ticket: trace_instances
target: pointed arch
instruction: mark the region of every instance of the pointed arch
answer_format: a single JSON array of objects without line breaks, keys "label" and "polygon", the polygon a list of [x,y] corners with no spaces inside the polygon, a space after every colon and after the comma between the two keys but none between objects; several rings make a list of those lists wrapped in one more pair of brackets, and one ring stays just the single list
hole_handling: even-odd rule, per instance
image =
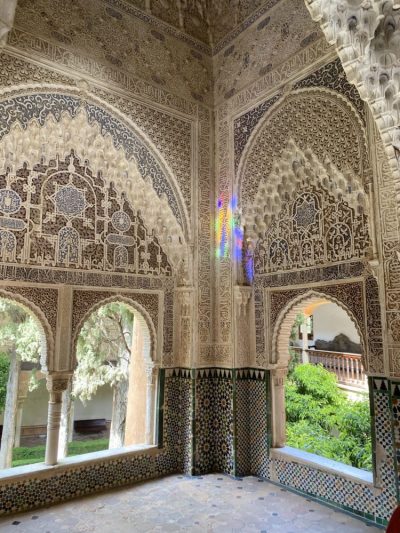
[{"label": "pointed arch", "polygon": [[103,299],[97,302],[91,307],[86,312],[77,325],[73,334],[73,366],[75,367],[77,363],[76,356],[77,341],[81,330],[85,322],[94,312],[108,304],[113,303],[121,303],[127,306],[134,314],[134,318],[140,325],[143,329],[144,352],[145,362],[151,367],[158,365],[157,354],[157,338],[155,326],[147,310],[134,299],[134,295],[130,298],[116,294],[115,296]]},{"label": "pointed arch", "polygon": [[323,300],[334,303],[343,309],[347,314],[354,325],[360,337],[362,348],[362,364],[365,372],[368,372],[368,361],[366,353],[367,345],[364,325],[361,325],[347,305],[335,297],[329,294],[326,294],[322,291],[312,289],[299,295],[290,301],[280,312],[275,323],[272,338],[272,361],[280,368],[286,368],[289,361],[289,349],[288,351],[290,333],[294,322],[297,315],[302,312],[305,306],[315,304]]},{"label": "pointed arch", "polygon": [[[273,105],[269,109],[252,133],[247,143],[240,162],[236,178],[236,188],[240,204],[244,213],[253,202],[260,181],[269,179],[274,161],[282,155],[289,139],[293,139],[294,143],[302,150],[310,149],[322,161],[329,160],[345,175],[349,174],[360,179],[369,168],[366,131],[358,112],[348,100],[333,90],[322,88],[304,88],[287,93]],[[347,135],[343,136],[339,123],[344,124]]]}]

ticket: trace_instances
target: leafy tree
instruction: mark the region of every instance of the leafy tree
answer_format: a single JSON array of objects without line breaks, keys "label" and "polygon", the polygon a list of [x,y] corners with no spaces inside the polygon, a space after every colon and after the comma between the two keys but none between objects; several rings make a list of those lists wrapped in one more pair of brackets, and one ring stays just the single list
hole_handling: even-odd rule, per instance
[{"label": "leafy tree", "polygon": [[110,434],[110,448],[123,446],[125,426],[129,371],[132,341],[133,313],[125,304],[115,302],[103,306],[92,313],[83,326],[77,341],[77,356],[78,364],[75,371],[72,392],[73,396],[85,402],[91,399],[99,387],[109,384],[113,389],[113,399],[112,422]]},{"label": "leafy tree", "polygon": [[[17,406],[19,373],[21,366],[21,361],[27,361],[39,363],[41,347],[41,335],[37,320],[21,307],[5,299],[0,299],[0,345],[2,353],[0,361],[0,410],[4,412],[4,419],[0,450],[0,468],[7,468],[11,466],[13,448],[15,436],[15,415]],[[38,384],[33,373],[29,386],[30,391]]]},{"label": "leafy tree", "polygon": [[[39,363],[41,350],[41,333],[38,324],[37,319],[32,316],[21,307],[5,299],[0,299],[0,346],[2,350],[1,354],[3,358],[15,357],[20,361]],[[4,361],[0,363],[0,390],[1,392],[3,380],[6,386],[8,376],[9,360],[7,365]],[[33,371],[29,386],[29,391],[37,387],[37,383],[35,375],[35,371]],[[2,405],[0,391],[0,411],[4,408],[4,404]]]},{"label": "leafy tree", "polygon": [[6,354],[0,352],[0,413],[4,412],[7,390],[7,385],[10,361]]},{"label": "leafy tree", "polygon": [[338,387],[335,375],[324,369],[321,365],[302,364],[295,367],[287,383],[286,390],[287,440],[288,445],[345,463],[360,468],[372,470],[372,456],[369,403],[366,397],[357,402],[350,401]]}]

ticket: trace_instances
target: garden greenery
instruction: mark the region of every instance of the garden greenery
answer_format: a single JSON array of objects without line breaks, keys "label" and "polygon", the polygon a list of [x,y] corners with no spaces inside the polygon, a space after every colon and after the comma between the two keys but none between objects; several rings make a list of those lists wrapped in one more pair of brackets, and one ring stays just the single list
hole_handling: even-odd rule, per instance
[{"label": "garden greenery", "polygon": [[338,388],[336,376],[323,368],[322,365],[300,364],[289,373],[286,390],[287,440],[287,445],[341,462],[361,469],[372,470],[372,462],[370,409],[367,395],[359,401],[350,401],[343,391]]},{"label": "garden greenery", "polygon": [[[6,398],[6,394],[10,362],[10,357],[17,357],[20,361],[31,362],[39,366],[41,347],[41,335],[37,319],[32,316],[21,307],[5,299],[0,299],[0,413],[4,412]],[[34,390],[39,385],[36,376],[36,368],[31,371],[31,378],[29,384],[29,391]]]},{"label": "garden greenery", "polygon": [[9,371],[10,361],[7,355],[3,353],[0,353],[0,415],[4,411],[6,399],[7,387],[8,377]]},{"label": "garden greenery", "polygon": [[77,356],[78,364],[74,374],[73,389],[73,397],[78,398],[84,403],[91,400],[99,387],[107,384],[113,387],[123,380],[128,378],[129,360],[132,342],[133,313],[124,303],[114,302],[102,306],[91,314],[84,324],[78,337],[77,350]]}]

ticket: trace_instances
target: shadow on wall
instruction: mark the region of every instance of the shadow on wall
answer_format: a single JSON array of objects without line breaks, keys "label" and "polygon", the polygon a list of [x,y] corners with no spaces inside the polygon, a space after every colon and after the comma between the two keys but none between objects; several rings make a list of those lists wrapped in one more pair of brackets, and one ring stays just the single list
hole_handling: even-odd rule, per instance
[{"label": "shadow on wall", "polygon": [[361,344],[351,341],[346,335],[341,333],[335,336],[332,341],[328,341],[321,339],[317,339],[315,342],[315,350],[342,352],[362,354],[362,349]]}]

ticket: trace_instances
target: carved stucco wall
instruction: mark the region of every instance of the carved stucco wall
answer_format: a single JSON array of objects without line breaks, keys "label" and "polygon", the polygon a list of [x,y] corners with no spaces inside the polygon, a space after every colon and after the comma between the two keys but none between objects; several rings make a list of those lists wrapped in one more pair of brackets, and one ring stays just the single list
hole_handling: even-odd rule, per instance
[{"label": "carved stucco wall", "polygon": [[220,48],[224,41],[232,37],[232,33],[242,30],[248,23],[248,19],[258,18],[264,11],[280,0],[270,0],[266,2],[262,0],[247,0],[233,3],[229,0],[215,0],[211,2],[204,0],[190,0],[183,3],[176,0],[151,1],[139,0],[128,0],[130,4],[170,24],[174,27],[207,44],[214,49]]},{"label": "carved stucco wall", "polygon": [[[258,193],[260,202],[251,206],[253,227],[257,214],[261,220],[280,209],[282,203],[281,192],[293,194],[281,185],[276,189],[283,172],[291,182],[290,173],[282,162],[286,160],[287,165],[288,146],[292,141],[299,151],[306,150],[309,164],[314,168],[317,160],[330,167],[329,177],[335,184],[336,194],[342,197],[341,188],[350,182],[353,191],[361,202],[360,209],[369,211],[369,229],[371,245],[366,254],[372,260],[372,267],[378,281],[380,306],[383,313],[383,337],[389,344],[391,374],[396,375],[399,342],[396,327],[398,316],[396,281],[398,266],[396,245],[398,241],[397,218],[395,211],[395,190],[390,176],[391,170],[369,113],[365,109],[356,87],[348,82],[340,62],[333,50],[321,38],[321,31],[307,19],[306,9],[301,5],[292,22],[292,40],[286,40],[283,26],[284,18],[280,10],[286,8],[289,13],[293,5],[289,2],[281,2],[260,18],[249,30],[245,31],[214,57],[217,155],[216,164],[216,195],[226,210],[231,198],[237,195],[239,199],[238,218],[248,223],[248,205],[255,201]],[[214,309],[217,324],[215,357],[219,364],[228,364],[233,360],[232,339],[242,336],[233,333],[232,319],[233,285],[241,281],[239,267],[231,263],[230,258],[223,257],[217,260],[215,270],[217,291]],[[273,176],[277,170],[278,181],[265,183],[263,196],[257,188],[266,175]],[[343,124],[347,124],[345,135],[335,133],[333,125],[337,119]],[[305,22],[302,26],[309,36],[303,35],[298,42],[297,20]],[[270,114],[266,136],[260,134],[260,124]],[[274,37],[271,42],[262,32],[271,25]],[[388,354],[385,346],[385,372],[389,372]],[[271,45],[262,54],[263,43]],[[235,186],[235,181],[244,176],[244,181]],[[312,281],[314,275],[302,274]],[[256,323],[260,320],[256,310]],[[241,322],[247,324],[248,317]]]},{"label": "carved stucco wall", "polygon": [[[365,331],[369,370],[373,374],[389,373],[388,354],[391,374],[399,376],[400,342],[398,335],[399,268],[396,248],[398,223],[393,208],[394,191],[386,156],[357,92],[347,81],[335,55],[302,10],[292,36],[288,13],[293,16],[295,1],[273,2],[254,25],[222,47],[213,62],[218,73],[215,112],[216,163],[215,184],[212,176],[214,132],[213,114],[203,103],[210,104],[210,61],[202,44],[180,36],[164,25],[129,12],[119,2],[90,4],[91,15],[99,15],[97,28],[85,17],[77,22],[82,3],[34,2],[44,8],[43,20],[32,14],[31,3],[20,1],[16,24],[6,49],[0,54],[1,100],[5,101],[9,94],[30,95],[44,85],[64,94],[73,94],[85,107],[96,100],[113,109],[114,118],[123,116],[138,129],[168,177],[174,178],[178,210],[173,207],[173,196],[168,199],[176,224],[188,218],[182,234],[187,241],[187,264],[179,276],[180,290],[175,290],[175,276],[154,276],[113,270],[103,271],[4,263],[0,265],[2,283],[25,289],[24,282],[46,284],[74,285],[78,314],[101,298],[139,298],[162,336],[164,366],[219,366],[225,369],[198,371],[216,383],[210,399],[204,386],[205,400],[222,397],[221,453],[217,466],[231,472],[233,437],[230,430],[231,373],[225,367],[268,366],[270,339],[274,326],[266,321],[277,316],[286,305],[309,290],[309,285],[349,307]],[[336,261],[299,270],[295,267],[257,276],[253,287],[234,286],[243,280],[230,254],[212,262],[215,245],[212,218],[217,197],[225,210],[234,194],[240,197],[239,176],[247,176],[251,186],[241,188],[251,207],[259,192],[258,185],[277,169],[277,174],[285,172],[292,177],[297,173],[283,164],[289,152],[295,162],[298,152],[306,163],[302,170],[308,180],[307,162],[335,184],[335,190],[325,191],[354,210],[352,215],[365,229],[364,216],[370,221],[368,239],[364,236],[359,253],[351,252],[352,261]],[[247,174],[245,161],[252,157],[260,160],[266,152],[258,175]],[[178,446],[190,449],[191,417],[178,427],[186,434]],[[118,148],[105,134],[102,150],[112,150],[112,156],[122,162]],[[20,115],[21,124],[16,140],[46,123],[26,126]],[[166,80],[161,79],[175,45],[177,52]],[[346,135],[337,135],[334,126],[339,116],[346,127]],[[132,45],[124,32],[134,19],[135,33]],[[69,113],[63,114],[54,123],[69,129]],[[108,47],[118,29],[117,56]],[[266,431],[263,425],[261,454],[267,454]],[[268,144],[268,123],[274,126],[272,150]],[[234,215],[245,217],[252,211],[239,199],[243,212]],[[180,416],[180,409],[175,402],[168,416]],[[271,34],[275,36],[270,57],[266,47]],[[186,470],[190,470],[191,453],[185,453]],[[173,395],[181,406],[181,386]],[[68,19],[61,14],[75,3]],[[169,468],[151,472],[176,471],[175,463]],[[166,424],[166,432],[175,432],[175,426]],[[386,467],[392,477],[395,469],[388,463]],[[200,414],[209,422],[210,410]],[[153,180],[150,187],[157,197],[156,184]],[[346,192],[346,183],[352,183],[352,193]],[[174,313],[179,312],[179,320],[173,324]],[[257,343],[245,337],[250,331]],[[92,172],[104,169],[96,163]],[[90,119],[83,132],[90,132]],[[282,468],[286,476],[292,466]],[[387,506],[386,517],[394,505]],[[251,48],[255,34],[258,42]]]},{"label": "carved stucco wall", "polygon": [[[216,150],[215,173],[215,196],[220,205],[219,209],[223,213],[228,210],[230,200],[239,196],[235,183],[235,173],[239,165],[240,157],[253,130],[270,107],[277,102],[284,91],[288,92],[290,87],[307,74],[315,70],[334,56],[319,32],[318,28],[307,19],[305,10],[295,2],[283,1],[269,8],[260,19],[232,41],[214,57],[215,91]],[[230,252],[226,256],[218,258],[215,262],[215,277],[216,293],[213,307],[215,319],[215,345],[214,352],[201,362],[215,361],[217,365],[230,366],[233,361],[233,286],[240,278],[238,266],[232,263]],[[331,72],[324,75],[332,84],[343,85],[344,83],[334,81],[335,77]],[[284,20],[287,15],[284,9],[292,14],[292,24],[287,27]],[[300,10],[294,18],[292,11],[296,8]],[[270,39],[271,31],[274,39]],[[239,365],[245,364],[243,359]]]},{"label": "carved stucco wall", "polygon": [[[194,44],[179,40],[161,25],[157,31],[154,20],[149,23],[118,4],[112,9],[100,2],[91,4],[91,9],[100,9],[100,28],[93,28],[87,15],[80,22],[78,10],[72,9],[68,25],[52,3],[42,2],[43,17],[34,25],[25,26],[26,34],[22,28],[32,7],[29,3],[20,2],[14,33],[10,34],[7,50],[0,55],[0,66],[3,86],[17,88],[19,83],[37,82],[39,89],[45,82],[70,87],[84,109],[87,100],[96,99],[109,105],[137,127],[147,138],[150,152],[158,153],[176,184],[176,197],[181,197],[179,210],[173,208],[174,201],[167,191],[154,193],[161,182],[153,179],[144,187],[139,183],[131,186],[132,193],[140,203],[143,188],[147,187],[154,197],[142,200],[141,211],[145,219],[146,207],[153,209],[159,198],[161,202],[159,212],[150,224],[152,231],[158,225],[168,229],[168,236],[175,224],[177,241],[167,238],[163,245],[166,250],[169,241],[172,255],[180,249],[182,242],[187,251],[181,256],[185,263],[181,270],[178,260],[174,274],[182,270],[182,282],[198,285],[200,290],[194,293],[194,315],[198,317],[198,330],[194,336],[201,345],[199,350],[209,354],[212,335],[210,324],[211,292],[211,260],[210,191],[211,115],[208,109],[195,102],[204,98],[197,95],[193,96],[187,88],[189,81],[196,79],[196,88],[204,77],[208,80],[207,65],[202,65],[202,53]],[[113,63],[99,44],[99,39],[111,43],[115,24],[121,29],[120,56],[127,58],[121,51],[128,43],[126,29],[133,19],[142,51],[129,54],[129,60],[141,62],[141,68],[124,60],[122,65]],[[159,61],[157,68],[163,70],[172,49],[182,50],[182,57],[175,54],[174,59],[180,66],[170,75],[174,85],[156,80],[150,74],[147,53],[152,61]],[[120,150],[100,124],[100,131],[108,145],[108,158],[118,157],[121,162],[112,181],[124,189],[124,174],[129,168],[123,168]],[[77,279],[73,273],[62,272],[51,277],[61,279]],[[65,113],[55,119],[63,121],[59,128],[67,129],[68,118]],[[165,218],[168,202],[173,215],[168,222]],[[34,57],[39,66],[25,59],[27,55]],[[93,163],[91,169],[96,172],[104,169]],[[168,315],[164,320],[172,325],[172,316]],[[90,160],[98,162],[98,158],[92,154]],[[113,165],[108,165],[108,173],[112,172]],[[167,364],[173,364],[169,353]],[[193,358],[193,346],[188,350]],[[78,33],[81,24],[85,31]],[[93,121],[89,118],[89,125],[93,128]],[[193,242],[197,242],[198,249],[194,249]],[[13,276],[8,269],[6,276]],[[107,285],[98,278],[100,285]],[[33,276],[43,278],[43,274]],[[109,88],[104,88],[105,81]]]},{"label": "carved stucco wall", "polygon": [[304,5],[296,0],[282,0],[278,2],[271,1],[264,4],[263,14],[256,19],[234,39],[224,42],[224,46],[218,47],[217,52],[213,57],[214,85],[214,98],[217,105],[242,91],[246,87],[251,90],[251,84],[265,77],[272,76],[274,84],[278,84],[281,75],[287,75],[288,71],[301,68],[302,61],[295,56],[301,51],[306,50],[312,43],[315,47],[318,43],[327,48],[318,24],[313,23]]},{"label": "carved stucco wall", "polygon": [[13,30],[8,43],[28,52],[34,45],[38,52],[46,53],[48,48],[56,48],[58,57],[53,59],[65,62],[72,68],[89,69],[94,76],[102,79],[113,78],[118,83],[120,78],[131,79],[130,84],[134,84],[136,80],[143,80],[157,87],[170,91],[184,98],[207,102],[212,98],[210,69],[211,65],[207,52],[208,48],[191,41],[185,42],[170,33],[165,25],[155,20],[147,21],[145,16],[139,17],[137,11],[131,10],[126,3],[115,1],[111,2],[97,1],[92,2],[64,0],[50,1],[46,0],[26,1],[18,2]]},{"label": "carved stucco wall", "polygon": [[356,85],[362,99],[368,103],[382,138],[392,172],[397,196],[400,189],[398,153],[400,140],[399,131],[399,83],[398,79],[399,69],[399,28],[400,14],[398,2],[379,0],[372,2],[337,2],[329,0],[307,0],[306,4],[313,19],[319,22],[328,42],[335,45],[343,66],[350,82]]},{"label": "carved stucco wall", "polygon": [[[98,28],[90,25],[89,13],[78,23],[80,5],[71,10],[72,18],[67,25],[60,13],[69,6],[60,6],[61,11],[56,13],[56,6],[41,0],[44,16],[34,24],[26,24],[33,8],[28,2],[21,2],[18,8],[16,25],[10,37],[5,59],[1,65],[4,85],[12,85],[22,80],[33,81],[38,79],[83,86],[79,79],[85,78],[88,84],[83,90],[109,103],[131,118],[159,151],[177,181],[194,233],[189,245],[189,283],[198,282],[199,290],[193,297],[198,300],[194,311],[199,327],[193,340],[194,347],[199,340],[199,365],[229,364],[232,354],[232,320],[233,284],[236,280],[229,257],[218,260],[213,270],[211,260],[214,244],[208,213],[213,210],[213,196],[210,192],[211,114],[188,88],[186,77],[195,79],[198,87],[202,85],[203,73],[199,78],[197,70],[199,64],[210,81],[211,67],[200,44],[173,31],[154,19],[144,17],[116,2],[112,5],[99,2],[90,7],[100,15]],[[309,92],[309,99],[334,102],[329,108],[332,115],[337,113],[346,121],[346,107],[352,106],[355,112],[348,126],[355,131],[358,123],[367,123],[356,89],[347,83],[342,71],[317,26],[310,19],[306,9],[288,0],[266,3],[260,18],[248,21],[248,27],[237,36],[233,34],[215,50],[214,63],[216,102],[226,100],[216,107],[216,180],[215,197],[221,198],[225,207],[233,193],[233,173],[239,166],[242,153],[261,118],[274,106],[286,99],[288,107],[294,95],[288,93],[289,86],[298,91]],[[153,68],[147,68],[156,57],[160,70],[173,42],[187,54],[182,64],[172,75],[175,83],[163,83],[153,77]],[[351,169],[352,173],[370,175],[371,162],[367,160],[365,142],[355,134],[349,134],[347,150],[355,156],[347,159],[360,167]],[[113,23],[121,30],[118,42],[121,63],[113,62],[107,47],[107,35]],[[129,22],[134,20],[139,35],[135,36],[141,46],[139,52],[126,56],[126,33]],[[331,135],[326,135],[331,146],[332,161],[345,176],[348,170],[335,152]],[[33,55],[42,66],[34,66],[22,57]],[[329,97],[328,92],[341,93],[343,100]],[[287,26],[287,16],[297,20],[295,24]],[[57,63],[57,72],[44,66]],[[274,46],[267,51],[262,47],[272,42]],[[213,285],[217,287],[215,298],[212,293]],[[140,67],[129,62],[141,62]],[[301,145],[301,135],[295,140]],[[103,88],[106,80],[110,89]],[[317,89],[323,86],[326,94]],[[197,238],[199,247],[193,246]],[[225,85],[218,88],[219,81]]]}]

